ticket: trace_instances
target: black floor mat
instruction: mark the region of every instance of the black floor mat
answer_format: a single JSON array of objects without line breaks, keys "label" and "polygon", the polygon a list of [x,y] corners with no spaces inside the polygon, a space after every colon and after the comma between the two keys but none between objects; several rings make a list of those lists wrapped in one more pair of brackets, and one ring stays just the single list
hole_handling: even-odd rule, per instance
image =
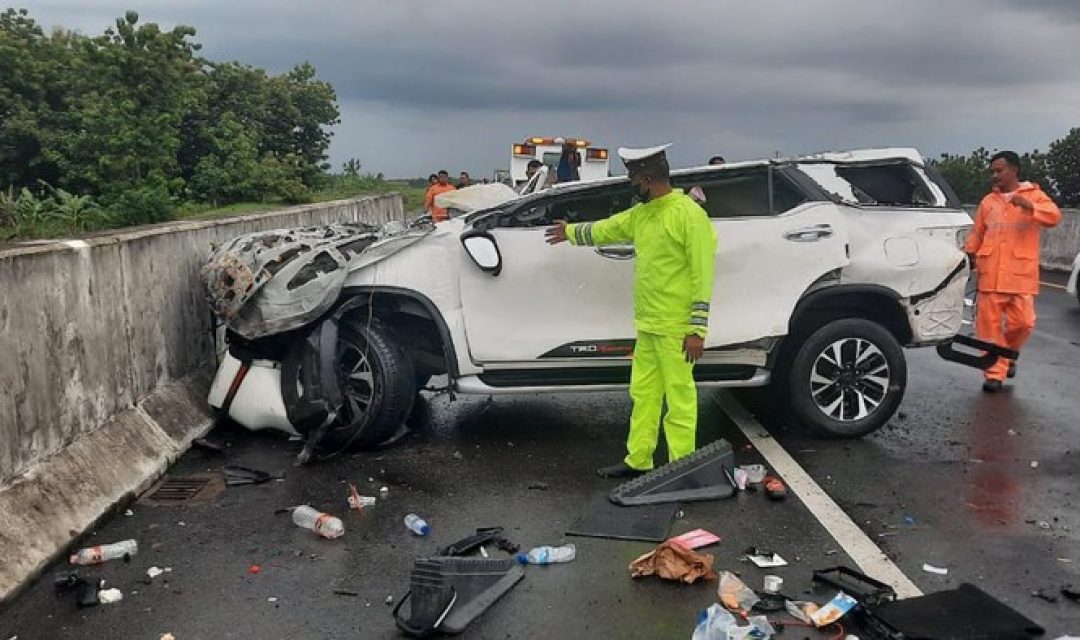
[{"label": "black floor mat", "polygon": [[596,496],[585,505],[583,515],[566,531],[566,535],[655,542],[661,542],[667,539],[674,516],[679,507],[679,503],[671,503],[626,507],[613,504],[608,498],[607,492]]},{"label": "black floor mat", "polygon": [[892,629],[903,633],[903,638],[915,640],[1021,640],[1041,636],[1045,631],[1037,624],[973,585],[964,583],[954,590],[938,592],[919,597],[896,601],[872,608],[873,615]]}]

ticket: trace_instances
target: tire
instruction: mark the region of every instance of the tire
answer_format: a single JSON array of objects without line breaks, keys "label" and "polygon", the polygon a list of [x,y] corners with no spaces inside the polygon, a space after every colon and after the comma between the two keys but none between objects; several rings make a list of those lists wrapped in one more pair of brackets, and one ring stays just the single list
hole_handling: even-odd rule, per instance
[{"label": "tire", "polygon": [[[831,321],[810,334],[795,351],[787,378],[788,400],[797,419],[818,436],[833,438],[855,438],[864,436],[884,426],[897,410],[904,396],[907,376],[906,363],[901,346],[892,334],[882,326],[869,320],[858,318]],[[832,362],[837,359],[837,347],[841,367],[837,368]]]},{"label": "tire", "polygon": [[416,376],[411,359],[387,327],[375,318],[369,325],[354,325],[344,324],[339,328],[338,349],[336,357],[342,393],[345,400],[339,417],[323,437],[319,448],[325,451],[335,451],[373,448],[395,435],[405,422],[411,412],[416,396]]}]

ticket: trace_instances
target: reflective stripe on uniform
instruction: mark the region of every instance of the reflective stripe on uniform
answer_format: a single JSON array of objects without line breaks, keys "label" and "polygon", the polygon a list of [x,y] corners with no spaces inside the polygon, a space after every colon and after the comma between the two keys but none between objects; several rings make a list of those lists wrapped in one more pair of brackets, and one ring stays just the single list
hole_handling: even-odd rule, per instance
[{"label": "reflective stripe on uniform", "polygon": [[703,317],[691,317],[689,324],[692,326],[708,326],[708,319]]},{"label": "reflective stripe on uniform", "polygon": [[694,302],[691,306],[691,311],[694,312],[698,312],[698,311],[707,313],[709,312],[710,306],[708,302]]}]

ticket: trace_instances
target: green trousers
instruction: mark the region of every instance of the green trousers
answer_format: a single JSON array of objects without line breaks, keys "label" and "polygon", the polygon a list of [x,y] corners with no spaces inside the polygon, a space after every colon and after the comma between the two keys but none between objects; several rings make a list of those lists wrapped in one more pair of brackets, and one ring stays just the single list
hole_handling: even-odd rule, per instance
[{"label": "green trousers", "polygon": [[633,356],[630,392],[633,403],[630,429],[627,444],[628,454],[624,461],[629,467],[640,470],[653,469],[653,454],[657,445],[663,407],[666,398],[667,411],[663,418],[663,425],[670,461],[689,455],[696,448],[697,392],[693,376],[693,363],[687,363],[683,349],[683,337],[639,333]]}]

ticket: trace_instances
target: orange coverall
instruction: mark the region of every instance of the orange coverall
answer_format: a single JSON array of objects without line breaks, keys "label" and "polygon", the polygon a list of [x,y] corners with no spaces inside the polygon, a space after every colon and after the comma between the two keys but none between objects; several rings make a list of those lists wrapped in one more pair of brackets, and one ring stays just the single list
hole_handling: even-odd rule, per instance
[{"label": "orange coverall", "polygon": [[[1015,205],[996,189],[983,198],[977,210],[972,231],[965,245],[965,251],[976,256],[978,300],[976,330],[978,338],[1019,351],[1034,329],[1035,319],[1034,297],[1039,291],[1039,239],[1041,227],[1054,227],[1061,218],[1060,210],[1036,184],[1022,181],[1014,194],[1028,199],[1034,206],[1032,211]],[[1005,380],[1010,362],[1002,358],[985,372],[986,380]]]},{"label": "orange coverall", "polygon": [[443,185],[438,183],[428,188],[425,198],[425,210],[430,212],[434,222],[438,223],[448,219],[448,215],[445,209],[435,206],[434,201],[435,196],[447,192],[456,190],[454,186],[450,184]]}]

